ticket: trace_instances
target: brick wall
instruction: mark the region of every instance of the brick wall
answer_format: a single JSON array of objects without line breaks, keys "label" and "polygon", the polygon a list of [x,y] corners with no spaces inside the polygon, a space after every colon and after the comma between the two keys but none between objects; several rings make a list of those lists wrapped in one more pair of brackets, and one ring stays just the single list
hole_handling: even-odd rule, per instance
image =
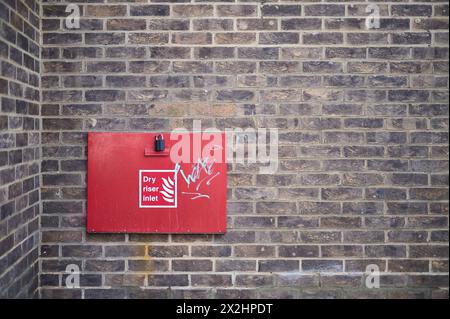
[{"label": "brick wall", "polygon": [[0,113],[0,298],[33,297],[37,291],[38,283],[39,206],[40,170],[40,157],[39,80],[40,28],[39,5],[36,1],[2,0],[0,4],[0,98],[1,102]]},{"label": "brick wall", "polygon": [[[448,292],[448,4],[443,1],[375,1],[382,16],[379,29],[366,29],[365,22],[367,1],[333,1],[135,0],[86,0],[78,2],[83,15],[80,30],[67,30],[64,25],[65,1],[42,0],[42,142],[41,297],[93,298],[98,297],[380,297],[447,298]],[[234,165],[229,175],[229,232],[219,236],[111,234],[95,235],[85,233],[86,131],[160,131],[182,126],[189,127],[194,119],[202,119],[205,126],[230,127],[277,127],[280,131],[280,167],[276,175],[260,175],[256,166]],[[368,264],[377,264],[383,272],[381,289],[364,289],[364,272]],[[78,264],[83,272],[80,289],[66,289],[64,270],[68,264]]]}]

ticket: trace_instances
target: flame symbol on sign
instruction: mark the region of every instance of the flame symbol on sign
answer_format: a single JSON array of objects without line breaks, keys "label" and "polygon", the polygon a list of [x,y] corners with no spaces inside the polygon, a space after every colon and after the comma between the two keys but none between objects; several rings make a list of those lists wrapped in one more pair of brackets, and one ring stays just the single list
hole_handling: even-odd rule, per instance
[{"label": "flame symbol on sign", "polygon": [[163,186],[163,191],[161,191],[162,196],[163,194],[163,198],[166,202],[173,203],[174,203],[174,194],[175,196],[174,188],[175,184],[169,176],[168,179],[164,178],[161,179],[163,179],[163,183],[162,188]]}]

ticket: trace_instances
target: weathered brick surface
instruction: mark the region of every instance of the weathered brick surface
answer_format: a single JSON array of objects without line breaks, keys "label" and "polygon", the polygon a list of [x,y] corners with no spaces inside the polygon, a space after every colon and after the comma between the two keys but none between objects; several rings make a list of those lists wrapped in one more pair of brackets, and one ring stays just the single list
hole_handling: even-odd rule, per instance
[{"label": "weathered brick surface", "polygon": [[[381,28],[367,31],[365,24],[365,4],[356,0],[342,3],[286,1],[255,2],[251,1],[195,1],[167,2],[163,1],[121,2],[102,4],[89,1],[81,6],[91,19],[101,20],[96,33],[76,29],[63,37],[60,25],[64,14],[58,13],[58,5],[44,2],[44,20],[43,75],[43,128],[45,136],[43,171],[43,239],[47,254],[42,258],[41,297],[63,297],[67,293],[53,263],[62,257],[85,262],[82,266],[86,273],[81,290],[74,297],[252,297],[375,297],[426,298],[443,296],[448,285],[448,135],[448,75],[448,49],[443,28],[448,23],[444,3],[413,4],[400,2],[380,4]],[[262,175],[241,165],[233,166],[229,176],[229,231],[225,236],[125,235],[108,237],[85,234],[83,229],[85,168],[85,132],[91,130],[159,130],[177,126],[186,117],[211,121],[219,127],[265,123],[280,129],[280,168],[276,175]],[[386,275],[379,290],[365,290],[363,273],[367,264],[377,264]],[[169,293],[159,290],[169,287]]]},{"label": "weathered brick surface", "polygon": [[40,5],[38,1],[17,1],[0,1],[0,98],[1,102],[0,113],[0,298],[32,298],[37,296],[39,267],[38,262],[40,194],[40,95],[39,91],[40,75]]},{"label": "weathered brick surface", "polygon": [[[78,2],[82,13],[81,28],[68,30],[64,24],[66,1],[41,0],[42,40],[38,31],[39,17],[35,1],[9,0],[0,3],[0,39],[2,112],[0,116],[0,269],[17,269],[3,266],[18,245],[35,254],[39,192],[42,198],[40,296],[44,298],[204,298],[215,297],[238,298],[260,297],[269,298],[448,298],[448,4],[443,1],[376,1],[381,13],[380,29],[366,29],[367,1],[230,0],[226,1],[190,0],[175,1],[155,0],[84,0]],[[86,195],[86,131],[159,131],[190,124],[195,118],[220,127],[275,127],[280,130],[279,169],[275,175],[260,175],[254,165],[229,165],[228,231],[226,235],[191,235],[85,234]],[[80,290],[64,288],[66,265],[79,264],[83,273]],[[380,289],[366,289],[364,272],[367,264],[377,264],[383,273]],[[0,289],[7,279],[9,296],[18,295],[17,285],[7,272],[0,279]],[[39,129],[42,141],[42,162],[39,158]],[[39,74],[42,97],[39,111]]]}]

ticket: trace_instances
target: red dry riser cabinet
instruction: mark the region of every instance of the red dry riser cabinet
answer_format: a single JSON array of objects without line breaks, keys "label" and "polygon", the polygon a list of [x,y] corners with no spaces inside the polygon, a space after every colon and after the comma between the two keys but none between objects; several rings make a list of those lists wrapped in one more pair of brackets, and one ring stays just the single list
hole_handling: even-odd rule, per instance
[{"label": "red dry riser cabinet", "polygon": [[[104,133],[90,132],[88,136],[87,228],[88,232],[101,233],[226,233],[226,207],[227,185],[226,142],[224,133],[217,133],[209,139],[201,140],[202,133],[187,133],[179,140],[171,141],[169,133],[163,134],[166,149],[162,152],[156,152],[154,143],[157,133]],[[173,162],[169,153],[173,147],[177,149],[190,150],[190,160],[182,163]],[[203,154],[194,152],[194,138],[201,147]],[[195,155],[201,156],[194,160]]]}]

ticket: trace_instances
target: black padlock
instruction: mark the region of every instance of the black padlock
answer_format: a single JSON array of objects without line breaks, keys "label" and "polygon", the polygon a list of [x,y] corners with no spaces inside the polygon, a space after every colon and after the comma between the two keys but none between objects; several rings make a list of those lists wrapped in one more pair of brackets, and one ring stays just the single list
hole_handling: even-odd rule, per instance
[{"label": "black padlock", "polygon": [[156,136],[155,139],[155,151],[157,152],[161,152],[165,151],[165,143],[163,135],[159,134],[161,135]]}]

